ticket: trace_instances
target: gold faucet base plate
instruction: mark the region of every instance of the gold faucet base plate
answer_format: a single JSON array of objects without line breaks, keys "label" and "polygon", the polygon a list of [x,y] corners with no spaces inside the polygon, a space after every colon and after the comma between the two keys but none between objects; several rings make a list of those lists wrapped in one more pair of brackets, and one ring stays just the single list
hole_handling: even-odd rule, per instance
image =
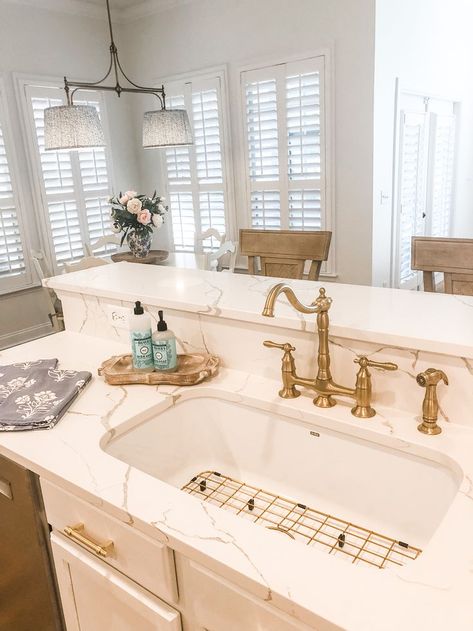
[{"label": "gold faucet base plate", "polygon": [[425,434],[430,435],[437,435],[441,433],[442,431],[441,427],[437,425],[431,426],[422,423],[417,426],[418,431]]},{"label": "gold faucet base plate", "polygon": [[317,407],[324,408],[330,408],[336,406],[336,401],[330,396],[326,396],[320,395],[315,398],[313,402]]},{"label": "gold faucet base plate", "polygon": [[204,501],[233,512],[235,514],[310,546],[315,547],[342,558],[354,564],[360,564],[383,569],[401,566],[417,558],[422,551],[401,541],[394,539],[294,501],[242,482],[214,471],[204,471],[193,478],[181,489]]}]

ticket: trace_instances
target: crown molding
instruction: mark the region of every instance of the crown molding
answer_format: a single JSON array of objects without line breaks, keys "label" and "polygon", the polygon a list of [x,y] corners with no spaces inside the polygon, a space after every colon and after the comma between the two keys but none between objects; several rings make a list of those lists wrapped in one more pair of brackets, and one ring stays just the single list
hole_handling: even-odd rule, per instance
[{"label": "crown molding", "polygon": [[[0,5],[6,3],[32,7],[45,10],[58,12],[97,19],[101,19],[106,20],[105,3],[88,0],[0,0]],[[147,17],[154,14],[174,9],[180,6],[194,2],[197,0],[140,0],[137,4],[123,8],[112,7],[112,17],[114,22],[120,23],[127,22]]]}]

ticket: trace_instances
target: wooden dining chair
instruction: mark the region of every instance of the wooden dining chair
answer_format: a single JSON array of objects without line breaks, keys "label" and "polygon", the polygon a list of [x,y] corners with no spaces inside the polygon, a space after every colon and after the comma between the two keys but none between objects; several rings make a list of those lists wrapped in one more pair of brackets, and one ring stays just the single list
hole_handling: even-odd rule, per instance
[{"label": "wooden dining chair", "polygon": [[114,251],[120,247],[121,239],[118,235],[104,235],[98,239],[93,243],[85,243],[84,246],[86,256],[90,257],[94,256],[94,252],[105,250],[107,250],[107,245],[115,246],[109,250]]},{"label": "wooden dining chair", "polygon": [[[48,300],[48,316],[54,331],[59,332],[64,330],[64,319],[61,301],[59,299],[53,289],[43,286],[42,289]],[[34,268],[38,277],[41,281],[54,275],[43,251],[39,250],[31,250],[31,257]]]},{"label": "wooden dining chair", "polygon": [[322,263],[328,258],[332,233],[328,231],[261,230],[260,230],[250,229],[240,229],[240,254],[248,257],[248,270],[251,275],[255,275],[257,271],[257,258],[262,275],[266,276],[299,279],[303,278],[305,262],[311,261],[308,277],[311,280],[318,280]]},{"label": "wooden dining chair", "polygon": [[423,272],[423,280],[424,290],[430,292],[436,292],[434,275],[437,271],[444,274],[444,293],[473,296],[473,239],[429,237],[412,237],[411,248],[411,269]]},{"label": "wooden dining chair", "polygon": [[64,263],[64,269],[65,273],[69,273],[79,271],[96,267],[110,264],[110,262],[101,258],[94,256],[87,256],[75,263]]}]

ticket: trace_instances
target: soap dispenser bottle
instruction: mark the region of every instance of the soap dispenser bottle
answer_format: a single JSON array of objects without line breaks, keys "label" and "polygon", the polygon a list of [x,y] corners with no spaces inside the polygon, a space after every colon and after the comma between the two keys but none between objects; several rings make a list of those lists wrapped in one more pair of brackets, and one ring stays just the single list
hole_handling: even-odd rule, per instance
[{"label": "soap dispenser bottle", "polygon": [[158,311],[159,319],[157,327],[157,331],[152,334],[152,343],[154,366],[156,371],[165,372],[174,372],[177,368],[177,361],[176,342],[174,333],[168,330],[167,325],[163,318],[163,310]]},{"label": "soap dispenser bottle", "polygon": [[153,372],[154,368],[152,346],[151,323],[150,316],[145,312],[139,300],[137,301],[129,320],[131,342],[132,348],[132,355],[133,367],[136,371],[143,372]]}]

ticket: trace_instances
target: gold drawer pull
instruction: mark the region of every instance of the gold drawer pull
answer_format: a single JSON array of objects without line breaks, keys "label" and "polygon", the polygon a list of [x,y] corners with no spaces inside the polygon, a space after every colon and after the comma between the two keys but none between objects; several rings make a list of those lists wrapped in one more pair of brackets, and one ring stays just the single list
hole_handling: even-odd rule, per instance
[{"label": "gold drawer pull", "polygon": [[83,523],[80,523],[73,526],[67,526],[64,528],[64,532],[68,537],[82,545],[98,556],[105,558],[113,551],[114,545],[113,541],[107,541],[103,544],[99,544],[93,541],[84,534],[85,528]]}]

